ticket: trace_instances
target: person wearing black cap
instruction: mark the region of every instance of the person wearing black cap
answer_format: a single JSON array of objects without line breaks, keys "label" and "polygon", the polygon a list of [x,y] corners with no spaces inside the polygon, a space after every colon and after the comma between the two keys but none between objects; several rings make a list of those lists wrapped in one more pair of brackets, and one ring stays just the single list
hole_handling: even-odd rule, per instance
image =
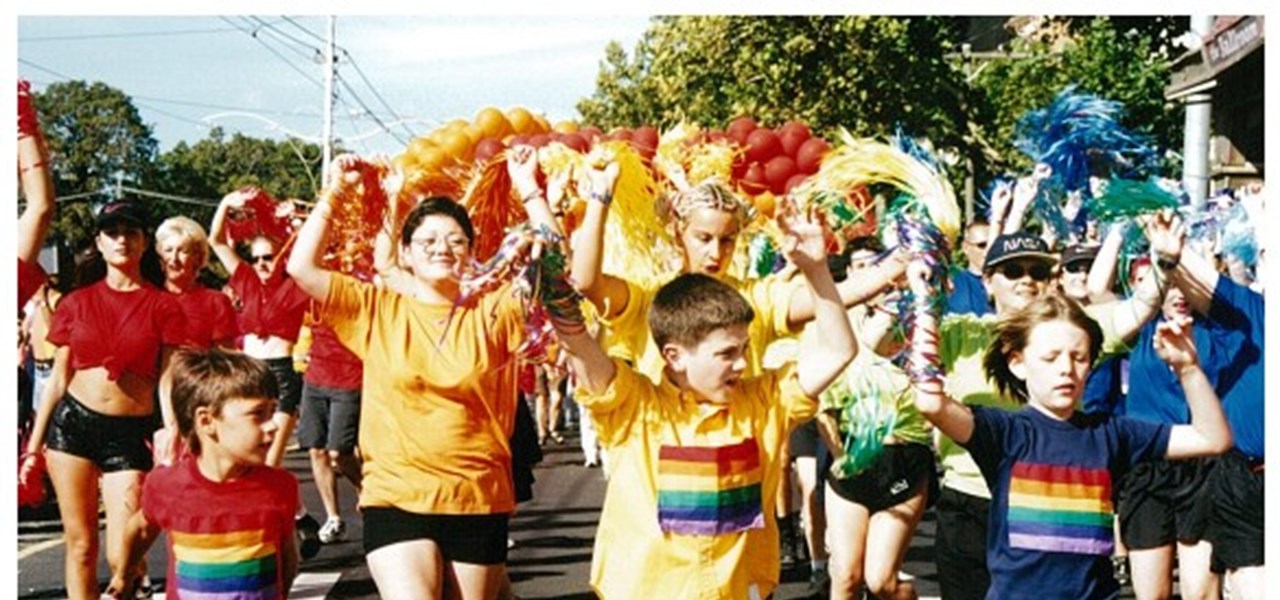
[{"label": "person wearing black cap", "polygon": [[22,469],[38,468],[42,453],[57,495],[66,546],[66,582],[68,595],[73,599],[98,598],[98,508],[99,488],[106,516],[107,559],[113,571],[124,558],[117,543],[129,518],[140,504],[141,481],[152,466],[152,455],[146,444],[155,427],[156,396],[158,387],[162,403],[167,401],[166,372],[171,349],[190,342],[181,310],[176,300],[143,277],[143,255],[148,250],[147,221],[143,206],[131,200],[114,200],[103,207],[96,217],[96,243],[105,274],[96,281],[67,295],[56,309],[47,339],[57,347],[52,371],[28,446]]},{"label": "person wearing black cap", "polygon": [[[992,331],[999,317],[1032,303],[1052,285],[1057,259],[1042,239],[1024,230],[1003,234],[991,240],[983,266],[983,281],[995,307],[995,314],[982,317],[967,315],[946,315],[941,323],[940,362],[948,374],[946,394],[966,404],[1015,408],[1017,403],[1000,393],[984,374],[982,361],[992,339]],[[984,598],[989,584],[985,550],[990,492],[976,464],[964,449],[943,435],[938,439],[938,454],[942,468],[941,491],[937,504],[938,524],[935,554],[943,596],[949,598]],[[1104,333],[1103,356],[1114,355],[1154,313],[1163,294],[1163,281],[1151,277],[1129,300],[1085,307],[1087,312],[1098,322]],[[1149,237],[1168,238],[1171,226],[1149,231]]]},{"label": "person wearing black cap", "polygon": [[1067,247],[1062,253],[1060,282],[1064,295],[1082,304],[1087,304],[1091,301],[1087,283],[1089,272],[1099,252],[1099,248],[1094,245],[1073,244]]}]

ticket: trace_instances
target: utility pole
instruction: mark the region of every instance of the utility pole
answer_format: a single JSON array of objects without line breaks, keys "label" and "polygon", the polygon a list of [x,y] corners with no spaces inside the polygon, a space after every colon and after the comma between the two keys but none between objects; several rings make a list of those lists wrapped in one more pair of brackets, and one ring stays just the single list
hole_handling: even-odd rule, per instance
[{"label": "utility pole", "polygon": [[[1208,196],[1210,175],[1210,148],[1212,105],[1212,96],[1207,93],[1195,93],[1183,99],[1185,114],[1184,120],[1183,185],[1188,194],[1192,206],[1201,206]],[[1211,33],[1214,20],[1212,15],[1192,15],[1190,21],[1190,29],[1202,43],[1204,38]]]},{"label": "utility pole", "polygon": [[334,81],[336,66],[335,55],[336,17],[330,14],[327,18],[327,41],[324,52],[324,93],[322,139],[322,168],[321,187],[328,184],[332,156]]}]

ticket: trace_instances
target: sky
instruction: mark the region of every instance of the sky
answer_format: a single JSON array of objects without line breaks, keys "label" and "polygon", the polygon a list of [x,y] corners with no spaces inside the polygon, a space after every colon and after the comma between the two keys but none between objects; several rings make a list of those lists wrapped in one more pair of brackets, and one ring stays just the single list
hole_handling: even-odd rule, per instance
[{"label": "sky", "polygon": [[[129,94],[163,149],[205,138],[211,126],[258,137],[278,137],[288,133],[315,143],[322,137],[323,71],[327,16],[258,15],[254,16],[18,16],[17,71],[39,91],[52,83],[73,79],[100,81]],[[334,134],[346,147],[360,153],[398,154],[410,139],[454,118],[472,118],[481,108],[523,106],[557,121],[576,117],[575,102],[592,93],[606,44],[617,40],[630,52],[648,24],[646,16],[388,16],[336,16],[334,27],[338,61],[334,115]]]}]

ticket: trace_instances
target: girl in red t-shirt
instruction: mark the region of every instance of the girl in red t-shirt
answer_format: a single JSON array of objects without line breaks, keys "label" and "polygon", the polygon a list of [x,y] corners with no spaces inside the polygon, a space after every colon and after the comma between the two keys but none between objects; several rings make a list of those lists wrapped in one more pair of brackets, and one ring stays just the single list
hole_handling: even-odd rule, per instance
[{"label": "girl in red t-shirt", "polygon": [[114,568],[121,562],[118,543],[125,524],[139,506],[143,477],[152,468],[152,455],[146,445],[153,429],[157,386],[166,395],[168,386],[159,384],[173,347],[188,342],[183,316],[176,301],[143,277],[143,257],[148,245],[143,207],[134,201],[122,200],[109,203],[98,213],[96,243],[106,275],[66,296],[59,304],[46,339],[57,347],[53,368],[27,449],[29,455],[21,467],[25,471],[37,467],[42,446],[56,494],[66,543],[66,587],[72,599],[97,598],[98,518],[99,488],[105,509],[108,564]]}]

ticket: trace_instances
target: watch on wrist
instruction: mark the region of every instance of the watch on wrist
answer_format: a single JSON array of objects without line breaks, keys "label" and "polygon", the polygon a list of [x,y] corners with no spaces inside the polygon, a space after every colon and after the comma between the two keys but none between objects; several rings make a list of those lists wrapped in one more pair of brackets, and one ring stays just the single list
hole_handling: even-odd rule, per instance
[{"label": "watch on wrist", "polygon": [[1176,268],[1180,261],[1178,258],[1172,258],[1161,255],[1157,255],[1157,266],[1163,271],[1167,272]]}]

